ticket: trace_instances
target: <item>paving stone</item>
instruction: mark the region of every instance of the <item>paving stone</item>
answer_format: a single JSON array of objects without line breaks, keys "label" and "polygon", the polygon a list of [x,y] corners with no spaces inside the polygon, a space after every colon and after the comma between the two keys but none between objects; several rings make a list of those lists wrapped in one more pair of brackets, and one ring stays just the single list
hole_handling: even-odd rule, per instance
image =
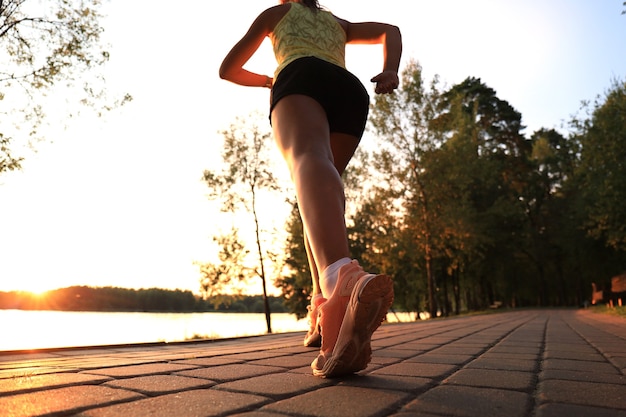
[{"label": "paving stone", "polygon": [[284,372],[287,368],[243,364],[235,364],[231,365],[228,365],[197,369],[186,371],[178,372],[177,375],[187,376],[197,378],[209,379],[210,380],[222,382],[236,380],[280,372]]},{"label": "paving stone", "polygon": [[393,348],[389,348],[377,350],[375,354],[377,358],[378,357],[385,358],[406,359],[414,357],[422,352],[417,350],[407,349],[401,349],[393,347]]},{"label": "paving stone", "polygon": [[[621,352],[623,353],[622,346],[623,342],[626,338],[626,334],[622,332],[621,336],[620,334],[609,335],[606,329],[604,329],[602,334],[591,335],[591,340],[593,340],[593,346],[603,353],[608,353],[606,354]],[[624,325],[622,322],[622,328]],[[596,331],[599,329],[595,329]]]},{"label": "paving stone", "polygon": [[[285,344],[279,349],[275,349],[285,355],[288,355],[302,353],[308,353],[315,352],[319,350],[319,348],[313,347],[308,347],[303,345],[303,341],[307,332],[301,332],[295,340],[295,344],[291,343],[289,344]],[[283,334],[281,336],[283,337],[287,334]]]},{"label": "paving stone", "polygon": [[582,311],[566,310],[525,310],[481,316],[443,319],[417,323],[385,324],[374,334],[372,363],[354,376],[337,379],[322,379],[312,376],[309,364],[318,352],[301,346],[304,332],[202,342],[57,351],[41,354],[0,355],[0,416],[133,416],[242,415],[251,417],[359,415],[410,417],[516,416],[533,417],[584,417],[626,416],[626,322]]},{"label": "paving stone", "polygon": [[520,332],[520,330],[515,330],[511,333],[505,334],[504,333],[494,346],[511,347],[519,346],[524,347],[532,347],[539,348],[543,345],[544,339],[544,328],[528,332]]},{"label": "paving stone", "polygon": [[437,379],[448,375],[458,368],[458,366],[442,364],[433,364],[410,362],[402,362],[384,367],[371,372],[376,375],[416,376]]},{"label": "paving stone", "polygon": [[384,389],[398,391],[404,391],[414,393],[423,392],[435,385],[435,383],[432,379],[417,377],[386,375],[376,375],[368,374],[366,375],[358,375],[346,378],[341,381],[338,385],[345,386],[378,389],[384,386]]},{"label": "paving stone", "polygon": [[47,359],[56,359],[59,357],[51,353],[39,352],[36,353],[32,352],[24,352],[21,351],[17,352],[0,352],[0,369],[5,369],[5,367],[23,363],[23,361],[29,361],[36,360],[43,361]]},{"label": "paving stone", "polygon": [[136,365],[149,364],[163,362],[153,358],[149,359],[145,358],[129,358],[112,356],[106,357],[99,357],[90,358],[92,357],[73,359],[72,362],[72,366],[84,370],[97,369],[109,367],[118,367]]},{"label": "paving stone", "polygon": [[533,388],[537,379],[534,374],[529,372],[507,371],[484,369],[462,369],[445,380],[444,383],[456,385],[462,385],[478,387],[506,389],[530,392]]},{"label": "paving stone", "polygon": [[527,415],[532,402],[530,395],[520,392],[481,388],[446,385],[433,388],[402,408],[402,412],[412,412],[431,413],[439,415],[465,417],[523,417]]},{"label": "paving stone", "polygon": [[592,354],[597,354],[597,350],[590,346],[587,342],[579,343],[568,343],[555,342],[551,343],[546,343],[546,350],[549,351],[549,350],[561,352],[576,352]]},{"label": "paving stone", "polygon": [[233,393],[208,389],[188,391],[156,397],[85,411],[78,416],[83,417],[117,417],[121,416],[144,417],[170,417],[174,416],[195,417],[203,417],[231,415],[254,407],[258,407],[268,402],[267,398],[249,394]]},{"label": "paving stone", "polygon": [[610,359],[611,363],[612,363],[617,367],[622,370],[622,373],[626,368],[626,357],[614,356],[613,355]]},{"label": "paving stone", "polygon": [[537,343],[511,342],[507,341],[506,343],[499,343],[491,349],[497,352],[498,351],[516,351],[516,353],[536,354],[540,354],[544,348],[543,343]]},{"label": "paving stone", "polygon": [[281,413],[275,413],[267,411],[250,411],[252,412],[248,412],[237,414],[228,417],[285,417],[285,415]]},{"label": "paving stone", "polygon": [[540,383],[538,389],[538,397],[541,402],[557,402],[590,406],[612,408],[626,411],[626,386],[609,384],[558,380],[548,380]]},{"label": "paving stone", "polygon": [[23,392],[33,391],[44,388],[49,389],[67,386],[88,384],[93,385],[99,384],[109,380],[110,378],[102,376],[87,375],[76,373],[54,373],[56,374],[33,375],[25,375],[13,378],[0,380],[0,395],[11,394]]},{"label": "paving stone", "polygon": [[583,361],[602,362],[606,362],[606,358],[598,353],[594,353],[575,351],[561,351],[550,349],[546,349],[543,355],[544,359],[557,359],[574,360]]},{"label": "paving stone", "polygon": [[290,397],[305,392],[320,388],[332,384],[330,380],[315,377],[309,373],[309,375],[305,375],[294,373],[282,373],[278,374],[272,374],[249,378],[242,379],[221,384],[214,387],[217,390],[224,390],[249,393],[254,393],[276,399],[280,399]]},{"label": "paving stone", "polygon": [[406,362],[428,363],[439,364],[462,365],[473,359],[473,357],[469,355],[449,355],[430,353],[425,354],[416,356],[412,358],[406,360]]},{"label": "paving stone", "polygon": [[551,379],[560,380],[567,380],[576,381],[626,385],[626,375],[620,374],[614,374],[600,373],[592,371],[584,371],[561,369],[548,369],[540,372],[540,380],[547,380]]},{"label": "paving stone", "polygon": [[186,365],[195,365],[201,367],[213,366],[234,364],[241,363],[245,362],[243,360],[225,357],[209,357],[205,358],[199,358],[187,359],[174,361],[171,363]]},{"label": "paving stone", "polygon": [[464,346],[460,345],[455,346],[447,345],[449,346],[440,347],[428,353],[434,354],[457,355],[470,355],[475,356],[481,354],[486,348],[485,346],[469,345]]},{"label": "paving stone", "polygon": [[393,357],[389,357],[379,356],[378,354],[374,353],[371,360],[370,365],[370,366],[374,364],[379,365],[388,365],[400,362],[402,361],[402,359]]},{"label": "paving stone", "polygon": [[494,352],[490,351],[485,353],[480,356],[481,359],[494,359],[498,360],[503,359],[522,360],[533,361],[537,361],[539,358],[539,353],[535,354],[508,353],[500,352]]},{"label": "paving stone", "polygon": [[113,377],[130,377],[146,375],[150,375],[170,373],[197,368],[198,366],[167,363],[155,363],[153,364],[147,364],[118,367],[107,368],[84,371],[84,373],[110,376]]},{"label": "paving stone", "polygon": [[[372,340],[371,345],[373,349],[378,349],[386,347],[395,346],[404,346],[407,342],[407,336],[401,336],[399,337],[390,337],[383,339]],[[414,337],[409,340],[413,341]]]},{"label": "paving stone", "polygon": [[433,344],[420,341],[417,342],[409,342],[405,344],[401,345],[395,345],[390,349],[403,350],[410,350],[417,353],[421,353],[442,347],[440,344]]},{"label": "paving stone", "polygon": [[271,350],[267,351],[256,351],[244,353],[225,356],[225,358],[230,359],[243,360],[247,361],[263,359],[279,357],[289,355],[289,352],[284,352],[277,350]]},{"label": "paving stone", "polygon": [[469,363],[466,367],[468,368],[501,370],[514,371],[534,372],[538,366],[537,361],[495,358],[485,358],[481,356],[481,357]]},{"label": "paving stone", "polygon": [[247,362],[250,364],[259,365],[274,366],[286,368],[296,368],[305,366],[310,365],[313,360],[317,357],[317,352],[315,353],[303,354],[277,357],[273,358],[263,359]]},{"label": "paving stone", "polygon": [[441,347],[439,348],[443,350],[448,349],[461,349],[486,350],[494,345],[490,342],[478,340],[476,337],[471,336],[469,337],[463,338],[453,343]]},{"label": "paving stone", "polygon": [[8,369],[0,371],[0,380],[30,377],[37,375],[51,374],[55,373],[74,372],[80,371],[81,370],[74,367],[63,368],[65,367],[59,367],[37,366],[35,361],[35,363],[30,363],[35,366],[23,366],[21,367]]},{"label": "paving stone", "polygon": [[[83,356],[75,357],[59,356],[50,359],[36,360],[36,365],[43,367],[52,367],[65,368],[69,366],[73,367],[77,367],[76,363],[91,363],[101,361],[104,357],[99,355],[97,356]],[[22,368],[25,363],[16,363],[4,364],[3,368]],[[122,361],[132,361],[132,359],[124,358],[113,356],[108,356],[109,359],[115,358],[115,360]],[[31,365],[34,361],[30,361]]]},{"label": "paving stone", "polygon": [[18,417],[49,415],[66,415],[70,413],[97,406],[110,404],[142,398],[140,394],[106,387],[85,385],[85,386],[68,387],[4,397],[0,397],[0,408],[3,416]]},{"label": "paving stone", "polygon": [[210,387],[216,383],[208,380],[171,375],[152,375],[146,376],[116,380],[105,383],[104,385],[114,388],[124,389],[139,392],[145,395],[154,396],[172,392]]},{"label": "paving stone", "polygon": [[267,405],[260,410],[289,414],[303,415],[315,417],[360,417],[379,416],[388,414],[409,398],[409,394],[379,389],[376,390],[344,386],[334,386],[320,389]]},{"label": "paving stone", "polygon": [[442,417],[442,415],[440,414],[434,414],[425,412],[417,411],[404,411],[394,414],[393,414],[389,417]]},{"label": "paving stone", "polygon": [[566,404],[550,403],[552,404],[545,404],[539,407],[537,411],[536,417],[626,417],[626,411],[595,407],[591,407]]},{"label": "paving stone", "polygon": [[543,370],[562,369],[584,371],[602,373],[615,374],[620,372],[611,364],[606,362],[599,362],[581,361],[562,359],[548,359],[543,362]]}]

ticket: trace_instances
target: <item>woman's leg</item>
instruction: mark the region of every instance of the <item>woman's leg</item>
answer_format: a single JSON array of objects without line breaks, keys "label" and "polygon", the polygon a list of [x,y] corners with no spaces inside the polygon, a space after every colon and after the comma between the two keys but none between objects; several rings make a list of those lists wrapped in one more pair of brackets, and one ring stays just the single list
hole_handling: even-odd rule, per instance
[{"label": "woman's leg", "polygon": [[[333,163],[340,176],[343,174],[359,143],[359,138],[352,135],[340,133],[330,133],[330,144],[333,157]],[[312,297],[321,293],[321,287],[319,283],[319,279],[323,272],[317,266],[305,228],[304,233],[304,240],[312,278],[313,286]],[[344,213],[345,211],[345,200],[344,202]]]},{"label": "woman's leg", "polygon": [[325,111],[317,101],[305,95],[290,95],[280,100],[272,111],[272,124],[277,145],[286,161],[294,183],[303,222],[311,250],[314,263],[319,276],[330,264],[349,255],[347,236],[344,214],[345,199],[341,177],[334,163],[333,151],[331,147],[331,137]]},{"label": "woman's leg", "polygon": [[305,248],[311,274],[312,282],[312,292],[311,296],[314,297],[319,294],[321,294],[321,287],[319,281],[320,276],[323,271],[319,271],[312,251],[310,242],[305,227],[303,232]]}]

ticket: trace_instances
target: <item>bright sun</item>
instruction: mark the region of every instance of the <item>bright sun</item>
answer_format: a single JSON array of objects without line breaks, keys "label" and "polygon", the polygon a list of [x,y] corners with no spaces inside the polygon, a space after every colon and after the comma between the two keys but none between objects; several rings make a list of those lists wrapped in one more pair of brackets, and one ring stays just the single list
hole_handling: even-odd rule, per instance
[{"label": "bright sun", "polygon": [[42,298],[46,295],[49,290],[47,289],[37,289],[33,290],[26,290],[38,298]]},{"label": "bright sun", "polygon": [[42,283],[33,281],[28,283],[23,283],[26,285],[22,285],[20,289],[22,291],[28,292],[34,295],[34,296],[41,297],[45,296],[47,292],[51,290],[52,289],[47,286],[42,285],[40,284]]}]

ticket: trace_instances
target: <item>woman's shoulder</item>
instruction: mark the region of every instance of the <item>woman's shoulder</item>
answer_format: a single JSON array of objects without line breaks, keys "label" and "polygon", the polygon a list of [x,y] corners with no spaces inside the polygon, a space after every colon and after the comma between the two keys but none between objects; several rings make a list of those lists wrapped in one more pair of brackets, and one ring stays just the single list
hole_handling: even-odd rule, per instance
[{"label": "woman's shoulder", "polygon": [[291,8],[292,3],[285,3],[287,4],[282,4],[271,7],[262,12],[259,18],[263,19],[266,23],[272,30],[284,16],[288,13]]},{"label": "woman's shoulder", "polygon": [[342,28],[347,33],[349,28],[350,22],[337,16],[333,14],[332,15],[333,17]]}]

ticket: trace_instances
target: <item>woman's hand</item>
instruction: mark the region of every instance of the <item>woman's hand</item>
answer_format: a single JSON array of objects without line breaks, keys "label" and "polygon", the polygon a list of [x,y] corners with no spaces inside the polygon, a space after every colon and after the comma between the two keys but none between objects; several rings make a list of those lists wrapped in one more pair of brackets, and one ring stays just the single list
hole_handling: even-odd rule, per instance
[{"label": "woman's hand", "polygon": [[375,92],[378,94],[387,94],[391,93],[398,88],[399,84],[399,78],[397,72],[389,70],[384,71],[371,79],[371,83],[372,82],[376,83]]}]

